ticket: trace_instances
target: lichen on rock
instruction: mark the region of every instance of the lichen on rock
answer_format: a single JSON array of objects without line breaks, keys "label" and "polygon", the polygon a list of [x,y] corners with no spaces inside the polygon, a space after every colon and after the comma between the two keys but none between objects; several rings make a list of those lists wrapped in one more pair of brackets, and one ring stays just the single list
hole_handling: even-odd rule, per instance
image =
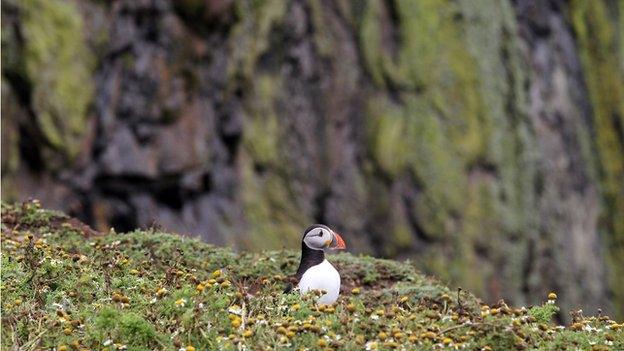
[{"label": "lichen on rock", "polygon": [[32,108],[42,135],[52,150],[71,160],[78,153],[80,140],[86,130],[88,109],[93,97],[92,75],[94,59],[87,46],[83,34],[83,19],[75,4],[71,1],[59,0],[26,0],[16,3],[20,12],[24,44],[22,55],[24,70],[31,87]]},{"label": "lichen on rock", "polygon": [[[608,230],[611,234],[607,239],[606,246],[609,253],[610,281],[611,290],[614,295],[620,310],[624,308],[624,293],[621,288],[624,284],[624,215],[624,147],[624,136],[622,128],[624,124],[624,69],[621,58],[616,54],[623,51],[624,43],[624,32],[618,30],[618,23],[609,11],[614,7],[622,13],[624,6],[621,2],[617,4],[606,1],[572,1],[570,8],[570,22],[578,40],[580,58],[582,62],[593,113],[594,142],[600,166],[600,177],[607,210],[604,216]],[[619,29],[624,25],[624,19],[619,17]]]}]

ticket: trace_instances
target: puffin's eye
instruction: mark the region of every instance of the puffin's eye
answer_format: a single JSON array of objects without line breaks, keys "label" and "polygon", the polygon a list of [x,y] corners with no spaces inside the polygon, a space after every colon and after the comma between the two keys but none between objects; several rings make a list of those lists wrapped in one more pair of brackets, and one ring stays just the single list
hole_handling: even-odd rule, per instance
[{"label": "puffin's eye", "polygon": [[321,229],[317,235],[319,237],[323,236],[323,232]]}]

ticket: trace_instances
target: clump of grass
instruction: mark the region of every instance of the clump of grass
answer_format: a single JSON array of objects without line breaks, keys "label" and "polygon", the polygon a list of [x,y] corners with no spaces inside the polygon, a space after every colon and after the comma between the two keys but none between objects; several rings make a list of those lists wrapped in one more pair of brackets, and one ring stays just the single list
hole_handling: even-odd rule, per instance
[{"label": "clump of grass", "polygon": [[528,312],[529,316],[533,317],[537,322],[542,323],[548,323],[552,321],[552,319],[557,312],[559,312],[559,308],[554,303],[547,303],[543,305],[530,308]]},{"label": "clump of grass", "polygon": [[509,307],[503,302],[493,305],[482,304],[472,294],[455,292],[434,280],[418,273],[410,264],[342,254],[331,257],[343,276],[343,290],[337,304],[317,307],[314,295],[282,294],[287,275],[297,270],[298,254],[295,250],[239,254],[194,240],[152,230],[118,234],[99,235],[61,214],[44,210],[33,202],[20,205],[2,205],[2,344],[10,348],[73,350],[88,349],[122,350],[184,349],[189,351],[208,349],[343,349],[347,350],[432,349],[479,349],[483,350],[536,349],[624,349],[623,326],[606,316],[588,317],[577,314],[570,326],[558,326],[551,318],[558,311],[554,294],[542,305],[530,309]]}]

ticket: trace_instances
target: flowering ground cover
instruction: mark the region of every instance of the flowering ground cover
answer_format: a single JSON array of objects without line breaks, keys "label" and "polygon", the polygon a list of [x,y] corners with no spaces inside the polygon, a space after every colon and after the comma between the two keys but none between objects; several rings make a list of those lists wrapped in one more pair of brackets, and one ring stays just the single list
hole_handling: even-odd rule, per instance
[{"label": "flowering ground cover", "polygon": [[43,209],[36,201],[15,205],[2,204],[2,278],[1,283],[2,349],[111,350],[263,350],[267,349],[388,350],[394,349],[489,350],[559,349],[624,350],[624,325],[602,315],[586,316],[580,311],[573,312],[571,325],[557,325],[552,318],[559,312],[556,293],[549,294],[541,306],[513,307],[501,301],[493,305],[485,305],[468,292],[451,289],[432,278],[420,274],[411,264],[339,253],[331,257],[343,278],[343,291],[336,305],[315,306],[314,295],[282,294],[288,275],[296,271],[299,253],[295,251],[245,252],[239,253],[154,229],[122,233],[99,233],[63,214]]}]

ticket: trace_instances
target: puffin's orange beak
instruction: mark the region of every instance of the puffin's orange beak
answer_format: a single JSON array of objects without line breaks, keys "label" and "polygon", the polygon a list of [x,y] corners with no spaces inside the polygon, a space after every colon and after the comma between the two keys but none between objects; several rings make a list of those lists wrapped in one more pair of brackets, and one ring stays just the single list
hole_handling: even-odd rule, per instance
[{"label": "puffin's orange beak", "polygon": [[338,233],[334,232],[333,233],[333,241],[330,247],[332,249],[346,249],[346,245],[344,240],[343,239]]}]

